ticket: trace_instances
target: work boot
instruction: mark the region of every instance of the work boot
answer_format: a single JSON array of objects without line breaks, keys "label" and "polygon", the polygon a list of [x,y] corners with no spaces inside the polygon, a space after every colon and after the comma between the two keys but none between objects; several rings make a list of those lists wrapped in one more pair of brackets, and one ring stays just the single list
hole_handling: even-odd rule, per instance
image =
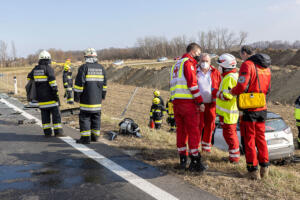
[{"label": "work boot", "polygon": [[260,170],[260,174],[261,178],[267,178],[269,174],[269,168],[267,167],[261,167]]},{"label": "work boot", "polygon": [[249,170],[247,174],[246,173],[246,178],[253,180],[260,180],[261,178],[260,179],[260,175],[258,171],[259,170],[255,170],[250,172]]},{"label": "work boot", "polygon": [[52,134],[50,133],[44,133],[44,135],[46,138],[51,137]]},{"label": "work boot", "polygon": [[191,155],[190,158],[191,158],[191,162],[189,166],[189,171],[203,172],[204,171],[208,169],[208,165],[204,163],[201,161],[201,157],[200,155],[196,156]]},{"label": "work boot", "polygon": [[178,155],[180,156],[180,164],[179,165],[174,168],[177,169],[181,170],[186,169],[187,161],[187,156],[182,154]]},{"label": "work boot", "polygon": [[63,133],[63,129],[58,129],[54,131],[55,137],[64,137],[65,135]]},{"label": "work boot", "polygon": [[91,137],[91,141],[94,142],[98,142],[99,138],[99,136],[92,134]]},{"label": "work boot", "polygon": [[90,144],[91,138],[90,140],[90,136],[81,136],[80,139],[76,140],[76,143],[85,144]]},{"label": "work boot", "polygon": [[175,129],[174,128],[170,128],[169,132],[172,132],[170,133],[175,132]]}]

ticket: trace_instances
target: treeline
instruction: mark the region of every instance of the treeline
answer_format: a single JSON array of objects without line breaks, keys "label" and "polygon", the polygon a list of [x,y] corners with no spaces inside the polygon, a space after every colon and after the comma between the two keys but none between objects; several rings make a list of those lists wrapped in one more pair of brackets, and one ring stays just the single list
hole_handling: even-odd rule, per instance
[{"label": "treeline", "polygon": [[[231,31],[225,27],[212,30],[204,31],[199,32],[196,36],[188,37],[184,35],[168,39],[165,37],[149,36],[142,38],[138,38],[134,46],[129,48],[110,48],[97,50],[99,59],[104,60],[129,59],[154,59],[165,56],[171,58],[181,56],[186,50],[187,45],[192,42],[197,42],[202,48],[204,52],[219,54],[237,50],[246,43],[248,37],[248,33],[244,31],[237,32]],[[24,65],[37,63],[40,50],[33,54],[29,55],[25,58],[17,58],[15,45],[12,40],[9,50],[6,42],[0,40],[0,66],[24,66]],[[249,44],[255,48],[264,49],[268,48],[277,49],[300,49],[300,41],[296,41],[292,43],[285,41],[278,40],[274,41],[261,41]],[[52,56],[52,59],[57,62],[64,62],[68,57],[74,62],[83,60],[83,50],[79,51],[64,51],[52,48],[48,50]]]}]

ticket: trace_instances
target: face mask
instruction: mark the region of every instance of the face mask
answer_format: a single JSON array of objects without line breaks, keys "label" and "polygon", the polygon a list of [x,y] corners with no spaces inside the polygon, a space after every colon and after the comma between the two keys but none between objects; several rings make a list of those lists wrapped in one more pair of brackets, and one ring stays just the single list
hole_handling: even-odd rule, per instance
[{"label": "face mask", "polygon": [[198,63],[200,60],[200,56],[195,56],[194,58]]},{"label": "face mask", "polygon": [[210,67],[208,63],[206,62],[202,62],[200,65],[201,68],[204,69],[208,69]]}]

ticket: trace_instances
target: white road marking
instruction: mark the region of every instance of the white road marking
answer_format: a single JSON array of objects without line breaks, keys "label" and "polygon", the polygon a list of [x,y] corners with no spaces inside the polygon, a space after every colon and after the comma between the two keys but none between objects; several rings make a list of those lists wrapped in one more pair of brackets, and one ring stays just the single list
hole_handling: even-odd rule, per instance
[{"label": "white road marking", "polygon": [[[95,151],[82,144],[77,144],[73,138],[68,136],[66,137],[60,137],[61,141],[62,140],[87,156],[93,159],[100,164],[119,176],[146,193],[156,199],[161,200],[177,200],[178,198],[163,190],[144,179],[131,172],[109,159]],[[40,120],[28,113],[14,105],[5,100],[6,99],[1,98],[0,101],[4,103],[9,107],[19,112],[28,119],[32,119],[36,120],[37,124],[40,126],[42,126],[41,120]]]}]

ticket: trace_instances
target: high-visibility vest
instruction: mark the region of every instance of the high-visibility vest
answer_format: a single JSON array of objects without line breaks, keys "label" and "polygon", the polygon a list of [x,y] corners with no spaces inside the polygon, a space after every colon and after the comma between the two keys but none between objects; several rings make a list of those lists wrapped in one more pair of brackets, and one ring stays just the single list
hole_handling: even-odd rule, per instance
[{"label": "high-visibility vest", "polygon": [[239,116],[239,112],[237,106],[237,98],[229,93],[229,88],[233,88],[237,85],[238,75],[237,73],[228,73],[223,79],[221,83],[219,88],[219,92],[223,92],[223,96],[231,100],[223,100],[219,98],[217,98],[216,103],[216,113],[224,117],[224,123],[227,124],[233,124],[237,123]]},{"label": "high-visibility vest", "polygon": [[296,126],[300,126],[300,105],[296,104],[294,114],[294,116],[296,120]]},{"label": "high-visibility vest", "polygon": [[172,102],[168,101],[167,104],[167,108],[166,108],[169,115],[174,115],[173,104]]},{"label": "high-visibility vest", "polygon": [[179,60],[172,66],[170,74],[170,84],[171,100],[178,99],[193,99],[193,96],[188,87],[186,79],[184,75],[184,63],[190,58],[183,58]]}]

